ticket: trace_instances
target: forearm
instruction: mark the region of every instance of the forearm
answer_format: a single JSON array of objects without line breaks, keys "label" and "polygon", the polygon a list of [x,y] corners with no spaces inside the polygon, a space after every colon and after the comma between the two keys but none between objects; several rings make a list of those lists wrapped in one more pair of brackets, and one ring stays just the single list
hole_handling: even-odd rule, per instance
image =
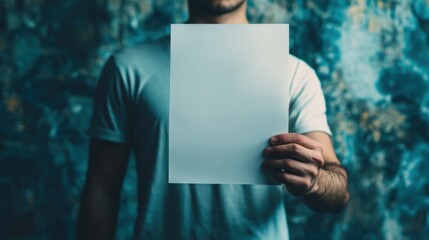
[{"label": "forearm", "polygon": [[343,210],[349,200],[349,196],[347,182],[347,173],[345,169],[340,165],[335,163],[326,163],[320,170],[319,175],[317,181],[313,187],[313,191],[309,194],[305,195],[303,198],[307,206],[315,211],[322,212],[339,212]]},{"label": "forearm", "polygon": [[82,240],[91,239],[114,239],[116,227],[119,204],[119,194],[115,194],[111,192],[113,190],[106,187],[102,187],[90,180],[86,184],[83,193],[79,212],[77,234],[77,239]]}]

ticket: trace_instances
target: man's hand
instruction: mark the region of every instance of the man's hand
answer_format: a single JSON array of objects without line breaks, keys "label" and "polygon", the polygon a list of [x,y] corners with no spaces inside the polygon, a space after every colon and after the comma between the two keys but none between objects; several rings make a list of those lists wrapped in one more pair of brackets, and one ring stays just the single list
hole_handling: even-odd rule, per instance
[{"label": "man's hand", "polygon": [[323,154],[322,156],[323,149],[322,145],[318,142],[306,136],[294,133],[287,133],[274,136],[270,139],[270,146],[265,149],[264,154],[269,159],[264,161],[262,167],[265,169],[269,169],[273,170],[277,179],[284,184],[290,193],[296,196],[303,196],[312,193],[317,187],[317,177],[318,179],[320,169],[324,163]]},{"label": "man's hand", "polygon": [[345,207],[348,201],[349,197],[347,186],[347,172],[341,165],[334,151],[329,135],[322,132],[313,132],[305,134],[287,133],[274,136],[270,139],[270,145],[263,151],[267,159],[263,162],[262,167],[273,171],[277,179],[286,186],[287,190],[295,196],[302,197],[307,206],[316,211],[333,212],[339,212]]}]

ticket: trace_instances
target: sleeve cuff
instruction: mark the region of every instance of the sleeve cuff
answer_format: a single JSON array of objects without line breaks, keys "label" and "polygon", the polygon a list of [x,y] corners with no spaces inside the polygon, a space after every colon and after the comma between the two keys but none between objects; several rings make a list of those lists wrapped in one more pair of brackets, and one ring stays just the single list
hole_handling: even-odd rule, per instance
[{"label": "sleeve cuff", "polygon": [[293,127],[295,128],[290,129],[290,132],[294,132],[302,134],[317,131],[323,132],[327,133],[330,136],[332,136],[332,133],[328,124],[327,125],[327,120],[326,115],[322,115],[322,116],[317,117],[302,123],[297,126]]}]

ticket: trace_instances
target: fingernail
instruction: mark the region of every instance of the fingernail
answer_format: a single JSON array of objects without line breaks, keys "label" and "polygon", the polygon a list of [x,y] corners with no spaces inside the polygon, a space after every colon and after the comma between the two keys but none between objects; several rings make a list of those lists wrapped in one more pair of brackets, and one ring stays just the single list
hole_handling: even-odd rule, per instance
[{"label": "fingernail", "polygon": [[266,153],[269,153],[273,151],[274,150],[270,147],[267,147],[265,150]]},{"label": "fingernail", "polygon": [[276,137],[272,137],[270,142],[272,143],[270,144],[276,144],[278,140],[278,138]]}]

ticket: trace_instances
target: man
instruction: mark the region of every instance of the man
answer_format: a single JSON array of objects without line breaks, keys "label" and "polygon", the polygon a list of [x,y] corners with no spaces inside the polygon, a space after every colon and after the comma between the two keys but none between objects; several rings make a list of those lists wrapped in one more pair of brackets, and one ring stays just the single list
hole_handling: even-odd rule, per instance
[{"label": "man", "polygon": [[[285,190],[280,186],[214,185],[168,184],[168,117],[169,95],[169,37],[121,51],[109,59],[101,75],[96,92],[94,111],[89,132],[91,138],[89,167],[79,215],[78,234],[79,239],[114,239],[121,189],[130,152],[135,153],[138,176],[138,214],[135,225],[134,239],[289,239],[284,202]],[[268,137],[270,142],[264,152],[267,158],[262,164],[263,168],[270,169],[291,194],[301,198],[311,208],[317,211],[337,212],[342,210],[348,201],[347,174],[340,164],[333,150],[325,113],[325,103],[318,78],[310,67],[291,55],[288,62],[291,67],[290,132]],[[232,23],[247,24],[245,0],[188,0],[190,14],[189,23]]]}]

